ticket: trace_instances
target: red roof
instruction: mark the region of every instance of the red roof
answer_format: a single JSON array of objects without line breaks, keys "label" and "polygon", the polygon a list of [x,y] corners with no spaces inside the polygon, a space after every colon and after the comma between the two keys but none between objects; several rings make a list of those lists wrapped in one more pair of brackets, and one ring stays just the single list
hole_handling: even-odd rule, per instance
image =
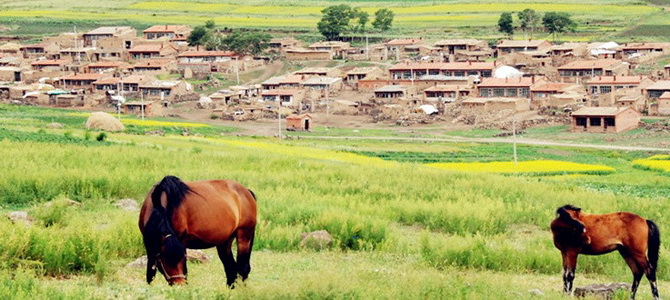
[{"label": "red roof", "polygon": [[587,81],[587,84],[640,84],[644,77],[640,76],[598,76],[594,77]]},{"label": "red roof", "polygon": [[403,63],[397,64],[388,69],[391,71],[408,70],[424,70],[429,69],[452,70],[493,70],[496,66],[495,62],[451,62],[449,63]]},{"label": "red roof", "polygon": [[542,79],[536,79],[532,77],[521,77],[519,78],[484,78],[478,87],[529,87],[537,82],[538,82]]},{"label": "red roof", "polygon": [[99,79],[93,82],[94,85],[99,84],[117,84],[120,82],[120,78],[116,77],[107,77],[109,78],[105,78]]},{"label": "red roof", "polygon": [[173,48],[173,50],[177,50],[175,48],[169,45],[165,46],[161,44],[147,44],[145,45],[138,45],[129,50],[130,53],[139,52],[160,52],[164,49],[169,48]]},{"label": "red roof", "polygon": [[181,32],[188,31],[191,29],[187,26],[183,25],[155,25],[150,27],[143,31],[145,33],[160,33]]},{"label": "red roof", "polygon": [[61,78],[63,80],[97,80],[109,75],[104,74],[90,73],[75,73],[73,74],[67,75]]},{"label": "red roof", "polygon": [[616,64],[623,62],[615,59],[599,59],[597,60],[580,60],[571,62],[559,67],[558,69],[589,69],[594,68],[601,69]]},{"label": "red roof", "polygon": [[214,57],[212,56],[226,57],[237,56],[234,52],[228,51],[187,51],[178,55],[178,57]]},{"label": "red roof", "polygon": [[279,83],[282,84],[300,83],[301,82],[305,79],[305,77],[301,75],[287,75],[282,78],[279,79]]},{"label": "red roof", "polygon": [[38,66],[58,66],[63,65],[69,62],[70,61],[66,60],[61,59],[59,60],[40,60],[32,62],[31,65]]}]

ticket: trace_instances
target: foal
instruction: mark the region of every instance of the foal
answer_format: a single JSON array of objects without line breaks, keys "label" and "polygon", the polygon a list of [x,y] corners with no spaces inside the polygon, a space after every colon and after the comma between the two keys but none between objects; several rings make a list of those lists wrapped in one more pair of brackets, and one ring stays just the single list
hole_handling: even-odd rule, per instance
[{"label": "foal", "polygon": [[580,208],[570,205],[566,205],[557,209],[557,217],[551,223],[554,245],[562,252],[564,291],[572,294],[573,283],[578,254],[599,255],[608,253],[617,250],[627,263],[633,274],[633,281],[631,293],[631,298],[634,299],[641,277],[645,274],[650,283],[654,300],[659,298],[656,280],[656,272],[659,254],[660,242],[660,233],[656,224],[637,215],[626,212],[620,212],[600,215],[583,213]]}]

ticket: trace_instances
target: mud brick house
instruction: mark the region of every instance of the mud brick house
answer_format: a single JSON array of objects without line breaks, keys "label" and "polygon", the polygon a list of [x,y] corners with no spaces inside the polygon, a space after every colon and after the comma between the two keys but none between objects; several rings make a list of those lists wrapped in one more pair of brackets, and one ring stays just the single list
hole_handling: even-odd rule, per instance
[{"label": "mud brick house", "polygon": [[636,55],[664,54],[670,53],[670,43],[644,43],[628,43],[624,45],[620,46],[619,51],[617,51],[621,53],[621,57],[624,58]]},{"label": "mud brick house", "polygon": [[441,40],[433,44],[435,47],[440,49],[439,52],[446,54],[455,54],[458,52],[464,51],[468,52],[471,51],[475,51],[488,48],[488,44],[486,41],[473,39],[444,39],[446,40]]},{"label": "mud brick house", "polygon": [[552,56],[560,57],[561,56],[566,56],[581,57],[587,54],[587,43],[565,43],[558,45],[554,45],[550,47],[550,52]]},{"label": "mud brick house", "polygon": [[388,85],[380,87],[374,90],[374,94],[375,102],[382,102],[389,103],[401,98],[405,98],[411,95],[409,88],[407,86],[399,85]]},{"label": "mud brick house", "polygon": [[285,50],[285,55],[286,59],[291,60],[332,60],[334,55],[332,51],[328,50],[305,49],[297,48],[294,48]]},{"label": "mud brick house", "polygon": [[293,89],[281,88],[262,92],[261,95],[263,101],[275,102],[280,104],[282,106],[299,106],[302,101],[304,97],[304,91],[297,89]]},{"label": "mud brick house", "polygon": [[670,92],[670,80],[660,80],[662,81],[658,81],[647,87],[643,88],[647,95],[650,99],[658,98],[664,94],[666,92]]},{"label": "mud brick house", "polygon": [[294,38],[273,38],[269,41],[268,45],[269,49],[274,50],[278,52],[285,52],[287,49],[292,48],[298,47],[301,43],[300,41]]},{"label": "mud brick house", "polygon": [[102,93],[115,93],[119,90],[121,78],[115,77],[105,77],[107,78],[102,78],[97,80],[92,83],[93,87],[93,92]]},{"label": "mud brick house", "polygon": [[420,63],[400,63],[393,66],[389,69],[390,74],[392,79],[416,80],[425,75],[440,75],[464,78],[468,76],[491,77],[494,69],[497,67],[497,63],[495,62],[460,62],[438,63],[418,62]]},{"label": "mud brick house", "polygon": [[89,47],[70,48],[62,49],[59,52],[59,59],[67,59],[72,61],[81,62],[91,62],[98,61],[99,57],[96,52],[96,48]]},{"label": "mud brick house", "polygon": [[63,59],[59,59],[57,60],[38,60],[31,63],[32,70],[47,71],[65,71],[67,64],[71,61]]},{"label": "mud brick house", "polygon": [[9,42],[2,45],[0,45],[0,54],[15,56],[21,56],[22,52],[21,51],[22,45],[11,42]]},{"label": "mud brick house", "polygon": [[88,91],[93,91],[93,82],[94,82],[110,75],[103,74],[87,73],[74,73],[60,78],[60,84],[63,89],[82,89]]},{"label": "mud brick house", "polygon": [[322,90],[334,91],[335,90],[341,90],[343,86],[341,78],[337,77],[318,76],[314,76],[306,79],[300,85],[307,89]]},{"label": "mud brick house", "polygon": [[21,46],[21,50],[23,54],[23,58],[34,59],[41,58],[43,57],[48,59],[52,59],[56,57],[59,52],[60,48],[54,43],[37,43],[35,44],[29,44]]},{"label": "mud brick house", "polygon": [[666,116],[670,115],[670,92],[665,92],[658,98],[657,102],[657,106],[658,114],[662,116]]},{"label": "mud brick house", "polygon": [[327,51],[331,52],[333,56],[343,57],[347,50],[351,49],[350,43],[346,42],[336,41],[325,41],[321,42],[317,42],[312,44],[307,47],[311,50],[322,51]]},{"label": "mud brick house", "polygon": [[175,66],[175,62],[170,59],[150,59],[152,60],[141,61],[137,63],[133,64],[129,70],[134,73],[166,73],[171,71]]},{"label": "mud brick house", "polygon": [[296,75],[300,75],[308,77],[311,76],[324,76],[337,77],[341,76],[341,72],[339,69],[335,68],[323,68],[313,67],[309,67],[297,71],[292,74]]},{"label": "mud brick house", "polygon": [[177,57],[179,63],[211,63],[224,62],[234,60],[236,60],[240,57],[233,52],[227,51],[185,51],[187,52],[180,53]]},{"label": "mud brick house", "polygon": [[113,72],[119,70],[128,70],[131,66],[127,63],[120,61],[101,61],[86,65],[85,69],[87,73],[108,73]]},{"label": "mud brick house", "polygon": [[497,52],[498,50],[498,55],[501,55],[515,52],[530,51],[536,51],[542,49],[551,47],[552,45],[551,43],[545,40],[501,40],[496,46]]},{"label": "mud brick house", "polygon": [[123,104],[123,108],[124,114],[128,115],[133,114],[138,116],[144,114],[144,116],[163,116],[163,106],[160,102],[156,101],[133,101],[131,102],[127,102]]},{"label": "mud brick house", "polygon": [[314,119],[309,114],[305,114],[297,115],[293,114],[286,117],[286,129],[290,131],[310,131],[313,126],[314,126],[312,120]]},{"label": "mud brick house", "polygon": [[6,67],[0,67],[0,82],[21,82],[23,77],[22,74],[25,70],[21,68],[9,66],[4,66]]},{"label": "mud brick house", "polygon": [[193,91],[191,85],[183,81],[174,81],[154,80],[152,81],[147,81],[139,84],[139,92],[143,95],[144,99],[148,99],[161,100],[171,102],[180,96],[183,96]]},{"label": "mud brick house", "polygon": [[572,131],[583,131],[597,133],[616,133],[631,130],[639,126],[640,117],[640,113],[632,107],[584,107],[572,113]]},{"label": "mud brick house", "polygon": [[602,76],[623,76],[628,75],[629,69],[629,65],[620,60],[612,59],[598,59],[594,60],[577,60],[558,67],[558,71],[561,78],[564,80],[573,82],[582,80],[587,77]]},{"label": "mud brick house", "polygon": [[127,77],[121,78],[119,82],[121,86],[122,91],[125,92],[139,92],[139,87],[141,83],[147,82],[151,80],[148,76],[138,75],[132,75]]},{"label": "mud brick house", "polygon": [[598,77],[593,77],[586,82],[587,90],[590,94],[603,94],[610,93],[613,91],[626,88],[642,88],[650,86],[654,83],[650,78],[642,76],[596,76]]},{"label": "mud brick house", "polygon": [[128,38],[136,38],[137,34],[136,30],[128,26],[114,27],[108,26],[100,27],[83,34],[84,47],[97,47],[98,40],[109,38],[117,37]]},{"label": "mud brick house", "polygon": [[469,96],[472,90],[472,87],[467,85],[435,85],[437,86],[430,87],[424,90],[424,98],[426,101],[437,102],[439,101],[444,102],[452,102],[456,100],[465,98]]},{"label": "mud brick house", "polygon": [[346,79],[347,83],[355,83],[369,76],[376,76],[381,75],[383,74],[382,70],[376,67],[359,67],[351,70],[346,73]]},{"label": "mud brick house", "polygon": [[176,56],[178,52],[176,48],[170,45],[156,44],[146,44],[135,46],[128,51],[132,59],[136,60],[145,59],[164,58],[168,58]]},{"label": "mud brick house", "polygon": [[386,58],[395,58],[396,60],[402,58],[407,57],[411,55],[416,55],[420,54],[418,46],[423,45],[423,40],[419,38],[413,38],[409,39],[394,39],[384,43],[386,50]]},{"label": "mud brick house", "polygon": [[543,83],[547,80],[542,77],[537,79],[534,77],[521,77],[519,78],[486,78],[477,86],[479,97],[486,98],[498,97],[523,98],[531,98],[531,88],[537,84]]},{"label": "mud brick house", "polygon": [[155,25],[150,27],[143,31],[143,37],[146,39],[151,40],[163,38],[167,38],[171,41],[180,42],[186,41],[191,32],[191,28],[187,26],[183,25]]}]

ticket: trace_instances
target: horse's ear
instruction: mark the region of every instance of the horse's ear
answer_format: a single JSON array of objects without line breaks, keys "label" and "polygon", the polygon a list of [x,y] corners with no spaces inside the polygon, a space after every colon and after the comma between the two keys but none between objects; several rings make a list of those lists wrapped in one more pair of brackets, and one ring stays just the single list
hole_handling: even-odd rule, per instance
[{"label": "horse's ear", "polygon": [[151,256],[153,255],[149,255],[147,256],[147,260],[146,279],[148,284],[150,284],[153,280],[156,274],[156,263],[155,258]]},{"label": "horse's ear", "polygon": [[[575,219],[568,211],[565,207],[562,207],[557,210],[558,219],[562,220],[563,221],[567,224],[571,226],[576,230],[582,232],[586,232],[586,228],[584,224],[578,220]],[[579,213],[579,210],[575,212]]]}]

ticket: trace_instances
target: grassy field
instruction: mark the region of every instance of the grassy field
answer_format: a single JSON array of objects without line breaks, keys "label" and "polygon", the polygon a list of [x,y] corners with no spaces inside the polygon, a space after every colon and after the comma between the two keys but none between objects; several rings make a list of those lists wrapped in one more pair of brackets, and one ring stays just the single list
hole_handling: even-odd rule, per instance
[{"label": "grassy field", "polygon": [[[223,27],[237,27],[279,30],[314,30],[324,7],[332,4],[345,3],[358,7],[371,14],[383,7],[390,7],[396,15],[393,31],[384,35],[399,36],[420,34],[427,38],[442,39],[447,32],[451,36],[470,36],[493,39],[501,37],[494,29],[500,13],[531,8],[541,12],[555,11],[571,13],[580,24],[578,33],[562,36],[566,40],[583,40],[606,39],[629,40],[638,37],[654,40],[670,39],[662,30],[647,28],[645,24],[663,24],[668,22],[661,6],[647,2],[602,0],[552,2],[548,1],[431,1],[426,0],[385,2],[381,6],[379,1],[289,1],[257,0],[241,3],[230,1],[108,1],[88,2],[45,0],[28,1],[8,1],[0,4],[0,21],[10,25],[8,33],[27,35],[41,35],[78,25],[83,31],[98,24],[128,24],[143,29],[153,24],[184,24],[197,25],[211,19]],[[548,35],[536,34],[536,38],[547,38]]]},{"label": "grassy field", "polygon": [[[0,298],[158,298],[369,299],[425,298],[430,299],[533,299],[530,289],[539,289],[550,298],[561,298],[560,255],[553,245],[547,227],[557,207],[570,202],[594,213],[622,210],[635,212],[658,222],[662,232],[669,230],[667,174],[638,166],[640,159],[664,159],[651,153],[527,146],[519,147],[520,161],[538,160],[607,166],[612,169],[587,175],[500,175],[435,169],[422,165],[427,161],[485,161],[486,155],[508,162],[511,150],[508,145],[423,142],[285,140],[238,138],[220,135],[226,132],[202,131],[200,137],[184,137],[180,135],[146,136],[135,130],[110,134],[103,143],[87,138],[78,112],[0,105],[1,128],[0,133],[0,211],[25,210],[35,219],[31,227],[0,218],[0,233],[5,241],[0,251]],[[189,265],[190,286],[170,288],[161,280],[148,287],[143,281],[143,270],[124,266],[144,252],[136,223],[137,213],[114,208],[113,201],[123,198],[142,199],[152,184],[167,174],[175,174],[186,180],[217,178],[236,179],[258,194],[260,218],[250,280],[245,286],[231,291],[224,287],[222,267],[215,259],[210,263]],[[631,277],[623,261],[615,253],[605,256],[580,258],[576,284],[629,281]],[[299,247],[300,233],[324,229],[335,237],[332,247],[319,251]],[[667,248],[663,245],[659,271],[661,294],[670,289],[670,261]],[[46,129],[46,123],[57,120],[66,125],[66,129]],[[154,120],[173,127],[180,126],[176,120]],[[640,293],[641,299],[650,299],[646,282]],[[186,124],[193,130],[218,126]],[[67,205],[66,198],[81,202],[80,206]],[[146,120],[137,127],[157,125]]]}]

